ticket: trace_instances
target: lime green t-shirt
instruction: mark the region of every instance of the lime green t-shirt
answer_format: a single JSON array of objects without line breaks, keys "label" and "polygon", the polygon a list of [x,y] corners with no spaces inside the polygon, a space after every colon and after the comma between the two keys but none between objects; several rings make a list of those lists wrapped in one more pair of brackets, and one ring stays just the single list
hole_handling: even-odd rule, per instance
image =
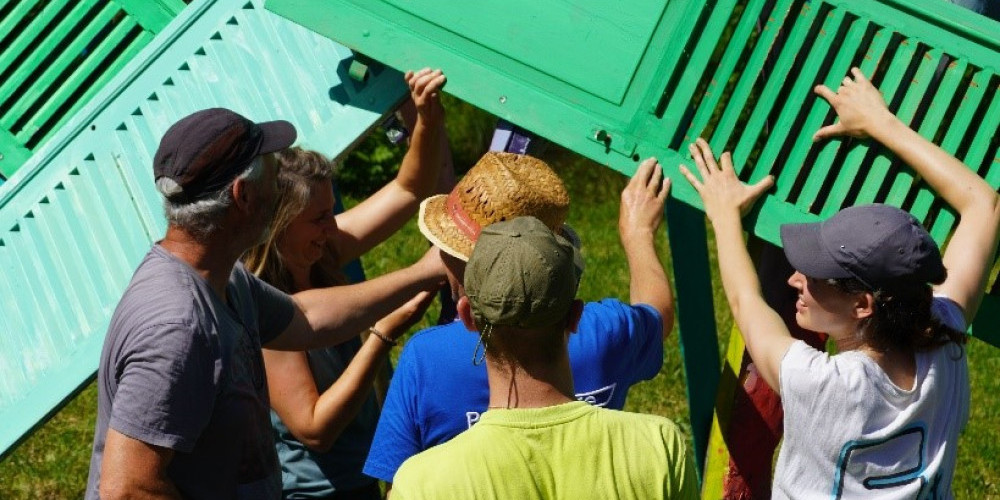
[{"label": "lime green t-shirt", "polygon": [[392,500],[433,499],[680,499],[697,499],[698,490],[693,463],[682,435],[674,423],[662,417],[598,408],[583,402],[571,402],[555,406],[533,409],[492,410],[485,412],[475,426],[448,442],[415,455],[405,462],[396,474],[392,492]]}]

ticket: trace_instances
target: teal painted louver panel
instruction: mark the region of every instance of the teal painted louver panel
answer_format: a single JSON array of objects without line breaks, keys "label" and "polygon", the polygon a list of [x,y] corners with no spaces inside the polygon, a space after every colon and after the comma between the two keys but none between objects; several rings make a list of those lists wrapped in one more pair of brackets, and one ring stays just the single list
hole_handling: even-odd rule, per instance
[{"label": "teal painted louver panel", "polygon": [[28,158],[35,150],[92,97],[185,7],[180,0],[11,0],[0,7],[0,129],[0,179],[11,176]]},{"label": "teal painted louver panel", "polygon": [[[447,9],[432,4],[381,0],[268,0],[266,8],[397,68],[429,65],[443,68],[449,75],[448,92],[623,173],[632,174],[639,159],[655,155],[667,167],[690,162],[685,145],[698,136],[706,136],[717,151],[732,150],[742,178],[753,182],[769,174],[776,176],[776,187],[749,218],[749,228],[762,239],[780,245],[778,229],[781,223],[815,221],[853,203],[886,202],[905,208],[922,220],[939,243],[944,243],[955,225],[955,217],[910,169],[875,145],[845,139],[812,144],[811,132],[834,117],[829,106],[810,91],[817,82],[836,88],[851,66],[860,66],[882,88],[892,109],[924,135],[959,157],[993,186],[1000,187],[1000,74],[1000,23],[939,0],[665,0],[618,7],[604,2],[519,2],[511,9],[483,0],[449,4]],[[693,189],[684,181],[674,183],[673,196],[697,209],[701,203]],[[972,334],[1000,346],[1000,330],[977,320]],[[1000,309],[1000,298],[990,294],[983,308]]]},{"label": "teal painted louver panel", "polygon": [[361,83],[347,76],[353,55],[350,50],[264,10],[259,0],[200,0],[191,4],[127,64],[88,104],[79,110],[0,188],[0,423],[0,458],[94,375],[109,318],[138,261],[165,230],[160,198],[153,185],[150,162],[163,132],[176,120],[196,110],[216,106],[229,107],[255,120],[286,119],[294,123],[300,132],[298,144],[338,158],[406,95],[400,73],[377,64],[369,65],[368,77]]}]

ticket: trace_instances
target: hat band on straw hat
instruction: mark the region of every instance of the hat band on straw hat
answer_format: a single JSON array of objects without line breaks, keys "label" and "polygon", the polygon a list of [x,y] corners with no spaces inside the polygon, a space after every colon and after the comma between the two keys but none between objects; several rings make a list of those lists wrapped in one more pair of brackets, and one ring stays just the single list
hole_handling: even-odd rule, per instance
[{"label": "hat band on straw hat", "polygon": [[449,217],[454,221],[457,228],[464,234],[474,242],[477,240],[482,230],[482,226],[472,219],[461,204],[458,194],[459,190],[455,189],[449,195],[446,202],[446,206]]}]

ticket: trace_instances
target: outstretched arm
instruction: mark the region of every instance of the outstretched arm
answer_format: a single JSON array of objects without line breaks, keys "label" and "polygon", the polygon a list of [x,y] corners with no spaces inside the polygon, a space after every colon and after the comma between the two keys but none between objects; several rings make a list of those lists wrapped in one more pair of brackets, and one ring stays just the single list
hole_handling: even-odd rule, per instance
[{"label": "outstretched arm", "polygon": [[434,290],[446,281],[446,274],[438,247],[431,247],[418,262],[406,268],[357,284],[307,290],[292,296],[296,306],[291,322],[280,335],[262,347],[277,350],[303,350],[336,345],[354,336],[423,290]]},{"label": "outstretched arm", "polygon": [[662,220],[665,201],[670,188],[670,178],[664,179],[662,169],[654,157],[643,161],[621,195],[619,226],[620,239],[626,256],[630,275],[630,299],[632,304],[648,304],[661,313],[663,327],[662,335],[664,340],[672,330],[674,319],[674,300],[670,283],[656,253],[654,243],[656,232]]},{"label": "outstretched arm", "polygon": [[914,169],[959,214],[960,220],[942,257],[948,273],[946,281],[934,289],[955,301],[963,310],[968,322],[974,318],[984,294],[992,260],[996,253],[1000,228],[1000,197],[982,178],[956,158],[912,130],[889,111],[880,93],[857,67],[851,69],[853,77],[846,77],[836,93],[821,84],[814,91],[832,104],[840,119],[837,123],[822,128],[813,136],[816,140],[839,135],[858,137],[871,137],[880,142]]},{"label": "outstretched arm", "polygon": [[774,182],[770,175],[751,187],[738,180],[729,152],[724,153],[717,162],[707,142],[700,138],[689,148],[702,180],[681,165],[681,172],[697,191],[702,199],[706,213],[712,224],[715,233],[721,279],[735,321],[744,339],[747,350],[759,372],[774,391],[780,394],[779,376],[781,360],[791,344],[795,341],[781,317],[766,302],[762,294],[760,283],[744,241],[741,216]]},{"label": "outstretched arm", "polygon": [[355,207],[336,217],[339,230],[331,240],[343,264],[358,257],[393,234],[414,214],[421,201],[435,192],[438,185],[446,144],[444,137],[444,112],[440,102],[440,90],[447,80],[441,71],[426,68],[417,72],[407,72],[405,76],[416,111],[417,116],[408,150],[403,159],[397,176],[385,186]]},{"label": "outstretched arm", "polygon": [[[324,452],[330,448],[346,427],[357,415],[371,390],[376,374],[383,364],[392,347],[389,343],[375,335],[370,335],[335,382],[320,395],[304,352],[263,349],[271,406],[296,438],[313,451]],[[396,340],[421,318],[435,295],[425,290],[389,315],[375,323],[375,329],[390,340]]]}]

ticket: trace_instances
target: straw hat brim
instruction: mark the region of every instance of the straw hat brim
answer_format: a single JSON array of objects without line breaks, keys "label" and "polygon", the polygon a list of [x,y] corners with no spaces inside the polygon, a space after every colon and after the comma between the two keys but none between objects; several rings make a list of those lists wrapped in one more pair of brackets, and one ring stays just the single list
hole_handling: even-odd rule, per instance
[{"label": "straw hat brim", "polygon": [[418,226],[421,233],[434,245],[446,253],[463,261],[468,261],[474,247],[474,242],[460,230],[448,214],[446,207],[448,195],[436,195],[426,199],[421,203],[418,215]]}]

